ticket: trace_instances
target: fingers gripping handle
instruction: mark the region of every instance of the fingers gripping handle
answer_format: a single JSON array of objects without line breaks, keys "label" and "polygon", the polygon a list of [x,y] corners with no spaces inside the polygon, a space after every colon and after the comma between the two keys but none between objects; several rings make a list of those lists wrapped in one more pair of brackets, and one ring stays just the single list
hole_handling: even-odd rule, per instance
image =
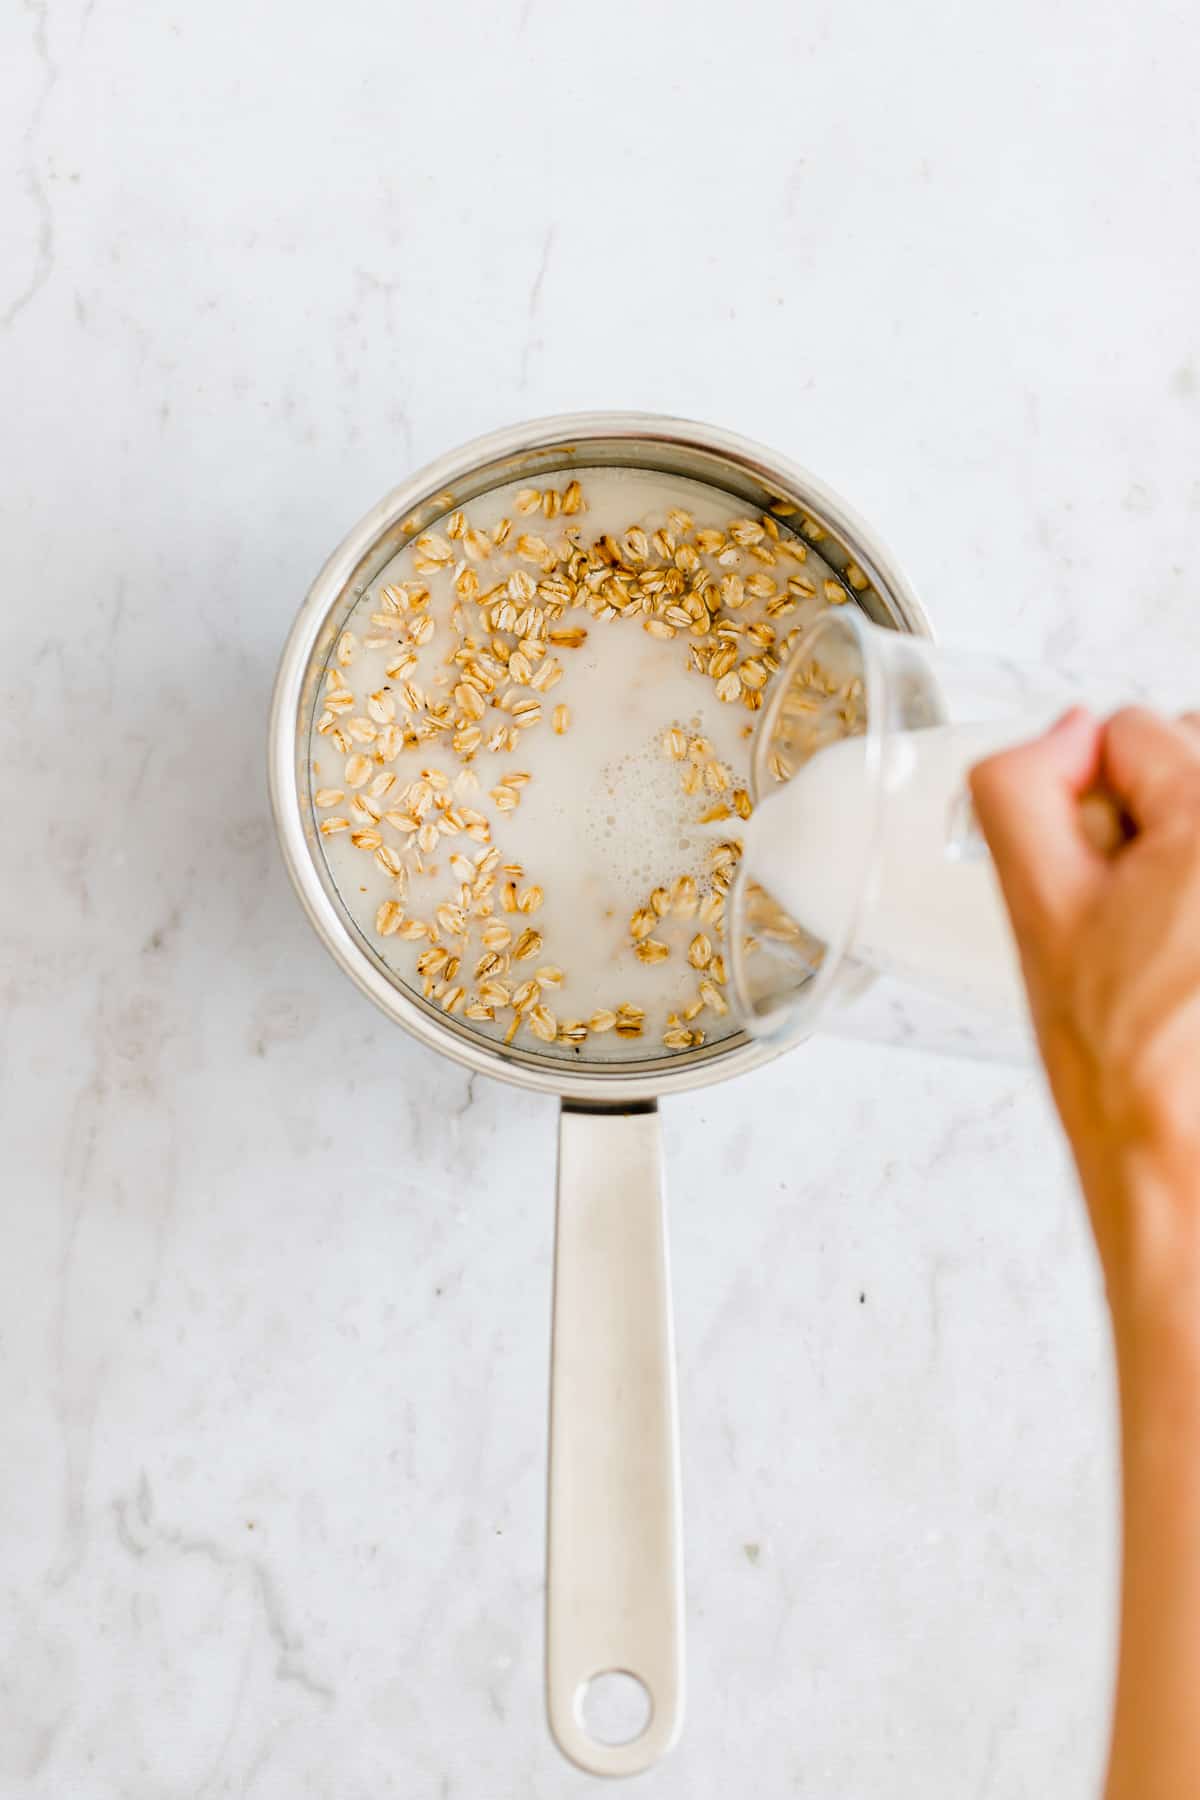
[{"label": "fingers gripping handle", "polygon": [[[588,1113],[564,1107],[560,1123],[551,1382],[546,1647],[547,1701],[551,1730],[560,1748],[578,1766],[595,1775],[628,1775],[646,1769],[670,1748],[679,1733],[683,1708],[682,1566],[676,1400],[659,1123],[657,1111]],[[648,1696],[649,1718],[635,1737],[622,1730],[595,1735],[593,1711],[584,1707],[590,1681],[615,1672],[637,1678]]]}]

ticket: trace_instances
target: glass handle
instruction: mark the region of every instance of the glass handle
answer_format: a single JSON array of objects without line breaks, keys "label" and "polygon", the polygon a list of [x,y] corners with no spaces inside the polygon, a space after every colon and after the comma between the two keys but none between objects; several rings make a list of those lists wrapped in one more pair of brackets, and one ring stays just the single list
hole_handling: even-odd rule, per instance
[{"label": "glass handle", "polygon": [[980,861],[990,855],[969,791],[964,787],[955,794],[949,805],[944,853],[947,861],[956,863]]},{"label": "glass handle", "polygon": [[[1110,856],[1134,835],[1134,827],[1109,794],[1096,791],[1084,796],[1079,803],[1080,825],[1092,845],[1101,855]],[[989,852],[969,791],[964,787],[954,796],[949,806],[944,853],[947,860],[954,863],[978,861],[988,856]]]}]

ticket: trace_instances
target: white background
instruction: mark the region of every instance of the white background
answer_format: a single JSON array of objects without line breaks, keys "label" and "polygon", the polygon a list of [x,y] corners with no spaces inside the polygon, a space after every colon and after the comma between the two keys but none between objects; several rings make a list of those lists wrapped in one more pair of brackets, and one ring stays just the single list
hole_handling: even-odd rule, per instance
[{"label": "white background", "polygon": [[[309,578],[348,526],[411,468],[466,437],[516,418],[584,406],[677,410],[762,438],[836,485],[892,542],[945,637],[1162,672],[1196,662],[1200,452],[1198,17],[1190,3],[740,4],[298,0],[16,0],[0,11],[0,362],[4,820],[0,1354],[0,1789],[3,1800],[568,1800],[591,1788],[550,1746],[540,1713],[541,1569],[554,1108],[454,1070],[377,1018],[321,954],[284,883],[264,802],[264,712],[278,649]],[[666,1108],[686,1475],[690,1712],[680,1749],[637,1789],[649,1799],[1082,1800],[1095,1793],[1104,1745],[1115,1589],[1112,1399],[1099,1283],[1071,1178],[1033,1072],[820,1042],[746,1081]]]}]

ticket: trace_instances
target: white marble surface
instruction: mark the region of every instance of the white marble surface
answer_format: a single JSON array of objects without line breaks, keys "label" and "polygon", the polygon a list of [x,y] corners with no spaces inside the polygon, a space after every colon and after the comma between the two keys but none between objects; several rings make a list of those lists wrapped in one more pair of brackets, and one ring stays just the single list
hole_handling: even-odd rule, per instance
[{"label": "white marble surface", "polygon": [[[540,1705],[540,1583],[553,1120],[549,1105],[462,1075],[387,1027],[321,956],[284,883],[264,803],[264,712],[277,649],[308,578],[344,529],[399,476],[446,446],[515,417],[596,404],[684,411],[772,441],[837,484],[892,540],[945,634],[1156,668],[1199,653],[1200,387],[1196,13],[1171,4],[715,4],[273,5],[264,0],[16,0],[0,11],[3,736],[8,785],[3,892],[3,1251],[0,1261],[0,1791],[3,1800],[544,1800],[589,1788],[548,1743]],[[667,1109],[686,1478],[691,1713],[680,1749],[638,1789],[654,1799],[1083,1798],[1094,1794],[1104,1735],[1114,1589],[1113,1419],[1099,1287],[1074,1191],[1034,1074],[835,1042]]]}]

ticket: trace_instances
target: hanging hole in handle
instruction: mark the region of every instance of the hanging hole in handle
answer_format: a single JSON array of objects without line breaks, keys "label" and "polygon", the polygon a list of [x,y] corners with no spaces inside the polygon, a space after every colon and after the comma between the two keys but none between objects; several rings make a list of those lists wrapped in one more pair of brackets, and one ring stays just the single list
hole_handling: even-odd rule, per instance
[{"label": "hanging hole in handle", "polygon": [[626,1671],[610,1670],[598,1673],[580,1687],[576,1696],[576,1712],[580,1722],[595,1742],[612,1746],[623,1746],[633,1743],[645,1733],[653,1717],[653,1702],[648,1689],[638,1676]]}]

